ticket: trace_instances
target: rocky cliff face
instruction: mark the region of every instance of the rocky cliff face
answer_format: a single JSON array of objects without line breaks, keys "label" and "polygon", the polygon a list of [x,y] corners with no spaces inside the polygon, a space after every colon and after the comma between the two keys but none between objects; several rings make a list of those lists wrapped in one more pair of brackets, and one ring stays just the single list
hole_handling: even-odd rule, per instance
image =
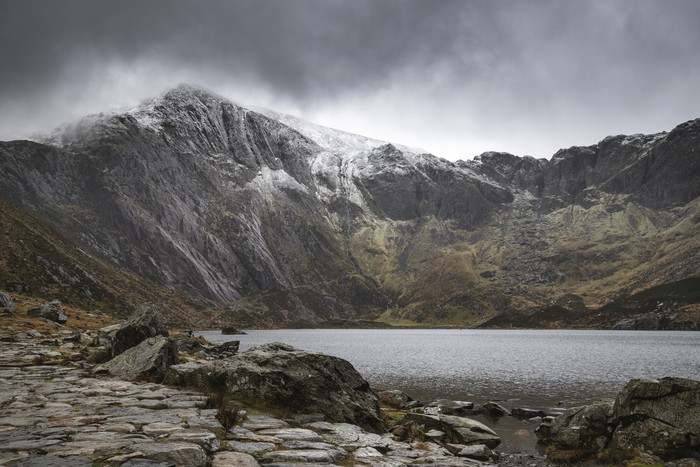
[{"label": "rocky cliff face", "polygon": [[19,141],[0,143],[1,195],[30,212],[81,248],[151,282],[208,300],[215,320],[249,322],[263,316],[277,322],[381,317],[383,321],[479,324],[502,312],[525,312],[574,293],[584,309],[649,286],[699,275],[700,119],[682,124],[669,133],[608,137],[596,145],[561,150],[549,160],[487,152],[471,161],[450,162],[415,150],[312,125],[292,117],[244,108],[206,91],[182,85],[128,112],[93,116],[64,127],[39,142]]}]

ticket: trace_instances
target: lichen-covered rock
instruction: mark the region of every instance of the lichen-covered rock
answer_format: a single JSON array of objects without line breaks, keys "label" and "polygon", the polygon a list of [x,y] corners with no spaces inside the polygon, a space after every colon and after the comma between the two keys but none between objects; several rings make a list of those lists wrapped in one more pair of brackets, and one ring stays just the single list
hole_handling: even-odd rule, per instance
[{"label": "lichen-covered rock", "polygon": [[211,389],[224,389],[238,397],[258,400],[299,413],[322,413],[330,421],[353,423],[372,430],[381,430],[384,424],[379,416],[378,399],[368,384],[348,361],[332,356],[299,350],[285,344],[272,343],[255,347],[228,359],[210,362],[193,362],[172,366],[167,373],[166,382],[170,384]]},{"label": "lichen-covered rock", "polygon": [[554,420],[551,425],[550,432],[551,441],[560,449],[601,449],[606,446],[612,432],[609,424],[612,418],[612,406],[608,404],[596,404],[590,406],[578,407],[569,409]]},{"label": "lichen-covered rock", "polygon": [[157,336],[161,336],[168,337],[169,333],[164,323],[159,310],[155,304],[151,303],[146,303],[139,306],[126,322],[119,327],[114,333],[112,340],[112,356],[115,357],[128,349],[137,345],[146,339]]},{"label": "lichen-covered rock", "polygon": [[167,370],[170,366],[178,363],[178,354],[174,343],[166,337],[158,336],[146,339],[136,346],[128,349],[103,365],[112,375],[128,380],[147,380],[153,382],[161,382],[164,378]]},{"label": "lichen-covered rock", "polygon": [[613,411],[614,419],[617,426],[611,444],[612,449],[630,450],[638,448],[667,460],[688,457],[700,458],[700,381],[674,377],[668,377],[658,380],[636,379],[631,380],[620,393],[616,399]]},{"label": "lichen-covered rock", "polygon": [[40,305],[27,311],[27,317],[37,317],[46,319],[61,324],[65,324],[67,321],[67,316],[63,312],[61,304],[57,299],[47,304]]}]

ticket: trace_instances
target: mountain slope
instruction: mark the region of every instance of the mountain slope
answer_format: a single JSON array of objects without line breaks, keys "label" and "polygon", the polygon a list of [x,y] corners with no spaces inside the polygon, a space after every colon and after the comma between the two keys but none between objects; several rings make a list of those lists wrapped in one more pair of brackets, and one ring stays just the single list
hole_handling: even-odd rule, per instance
[{"label": "mountain slope", "polygon": [[206,301],[212,318],[250,323],[319,322],[338,319],[377,318],[386,322],[475,325],[486,322],[497,314],[542,307],[572,294],[585,307],[601,306],[622,294],[700,274],[698,219],[700,215],[700,119],[684,123],[669,133],[608,137],[596,145],[560,150],[550,161],[489,152],[471,161],[451,162],[411,149],[321,127],[269,111],[254,111],[200,89],[182,85],[127,112],[94,116],[60,129],[39,143],[24,141],[0,143],[1,195],[27,210],[86,251],[134,275]]}]

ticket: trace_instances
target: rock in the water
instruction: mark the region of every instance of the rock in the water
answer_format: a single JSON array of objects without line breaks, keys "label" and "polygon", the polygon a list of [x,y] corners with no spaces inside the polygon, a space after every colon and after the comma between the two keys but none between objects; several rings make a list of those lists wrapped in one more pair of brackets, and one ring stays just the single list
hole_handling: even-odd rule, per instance
[{"label": "rock in the water", "polygon": [[146,339],[151,337],[160,336],[168,337],[169,333],[163,321],[158,307],[152,303],[146,303],[139,306],[126,322],[117,328],[112,339],[112,356],[114,357],[120,354],[126,350],[137,345]]},{"label": "rock in the water", "polygon": [[629,451],[637,448],[667,460],[689,457],[700,458],[700,381],[674,377],[669,377],[658,380],[632,379],[617,397],[613,410],[614,422],[618,425],[612,437],[611,448]]},{"label": "rock in the water", "polygon": [[160,382],[164,379],[166,372],[169,367],[178,363],[178,354],[174,344],[168,337],[159,336],[146,339],[136,346],[129,349],[102,365],[111,374],[127,380],[147,380],[153,382]]},{"label": "rock in the water", "polygon": [[238,397],[261,400],[272,405],[285,408],[297,413],[321,413],[331,421],[343,421],[359,425],[372,430],[381,430],[384,424],[379,416],[378,398],[371,390],[368,384],[348,361],[335,357],[299,350],[285,344],[271,343],[252,348],[230,359],[212,362],[193,362],[172,366],[168,372],[166,382],[175,385],[205,388],[224,388]]},{"label": "rock in the water", "polygon": [[222,329],[221,334],[226,335],[242,335],[246,334],[246,333],[235,328],[235,327],[230,326]]},{"label": "rock in the water", "polygon": [[501,405],[495,402],[490,401],[484,404],[484,409],[489,416],[496,417],[506,416],[510,415],[510,411]]},{"label": "rock in the water", "polygon": [[436,430],[444,432],[448,441],[453,443],[462,444],[474,444],[478,443],[485,444],[491,448],[497,447],[501,442],[500,438],[493,430],[479,422],[470,418],[446,415],[429,415],[413,413],[407,413],[405,418],[423,427],[425,431],[431,430]]},{"label": "rock in the water", "polygon": [[47,304],[40,305],[27,311],[27,317],[34,317],[43,318],[60,324],[64,324],[68,321],[66,315],[63,313],[61,304],[57,299]]},{"label": "rock in the water", "polygon": [[0,292],[0,309],[11,311],[17,310],[16,309],[16,308],[11,297],[8,295],[2,292]]},{"label": "rock in the water", "polygon": [[525,408],[513,408],[510,414],[514,417],[522,419],[529,419],[537,417],[543,417],[546,415],[540,410],[536,410]]}]

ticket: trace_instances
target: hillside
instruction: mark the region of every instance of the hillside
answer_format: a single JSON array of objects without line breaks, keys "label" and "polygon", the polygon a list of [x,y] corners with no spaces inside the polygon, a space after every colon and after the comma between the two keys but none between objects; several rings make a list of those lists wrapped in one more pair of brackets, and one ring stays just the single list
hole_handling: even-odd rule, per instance
[{"label": "hillside", "polygon": [[[530,315],[553,306],[575,313],[594,309],[655,286],[700,276],[700,138],[700,119],[683,123],[668,133],[609,137],[595,145],[562,149],[549,160],[488,152],[470,161],[450,162],[412,149],[313,125],[292,117],[242,107],[207,91],[182,85],[127,112],[96,115],[65,126],[39,141],[0,142],[0,158],[3,225],[15,225],[4,239],[0,287],[28,286],[31,294],[68,297],[80,307],[99,307],[116,312],[146,297],[171,301],[180,321],[212,325],[231,322],[246,326],[315,325],[342,320],[375,320],[396,325],[518,325],[511,316]],[[609,319],[593,315],[575,326],[608,326]],[[544,317],[529,327],[548,327],[551,318]],[[640,311],[632,307],[619,316],[631,316]],[[37,257],[46,258],[53,266],[43,267]]]}]

